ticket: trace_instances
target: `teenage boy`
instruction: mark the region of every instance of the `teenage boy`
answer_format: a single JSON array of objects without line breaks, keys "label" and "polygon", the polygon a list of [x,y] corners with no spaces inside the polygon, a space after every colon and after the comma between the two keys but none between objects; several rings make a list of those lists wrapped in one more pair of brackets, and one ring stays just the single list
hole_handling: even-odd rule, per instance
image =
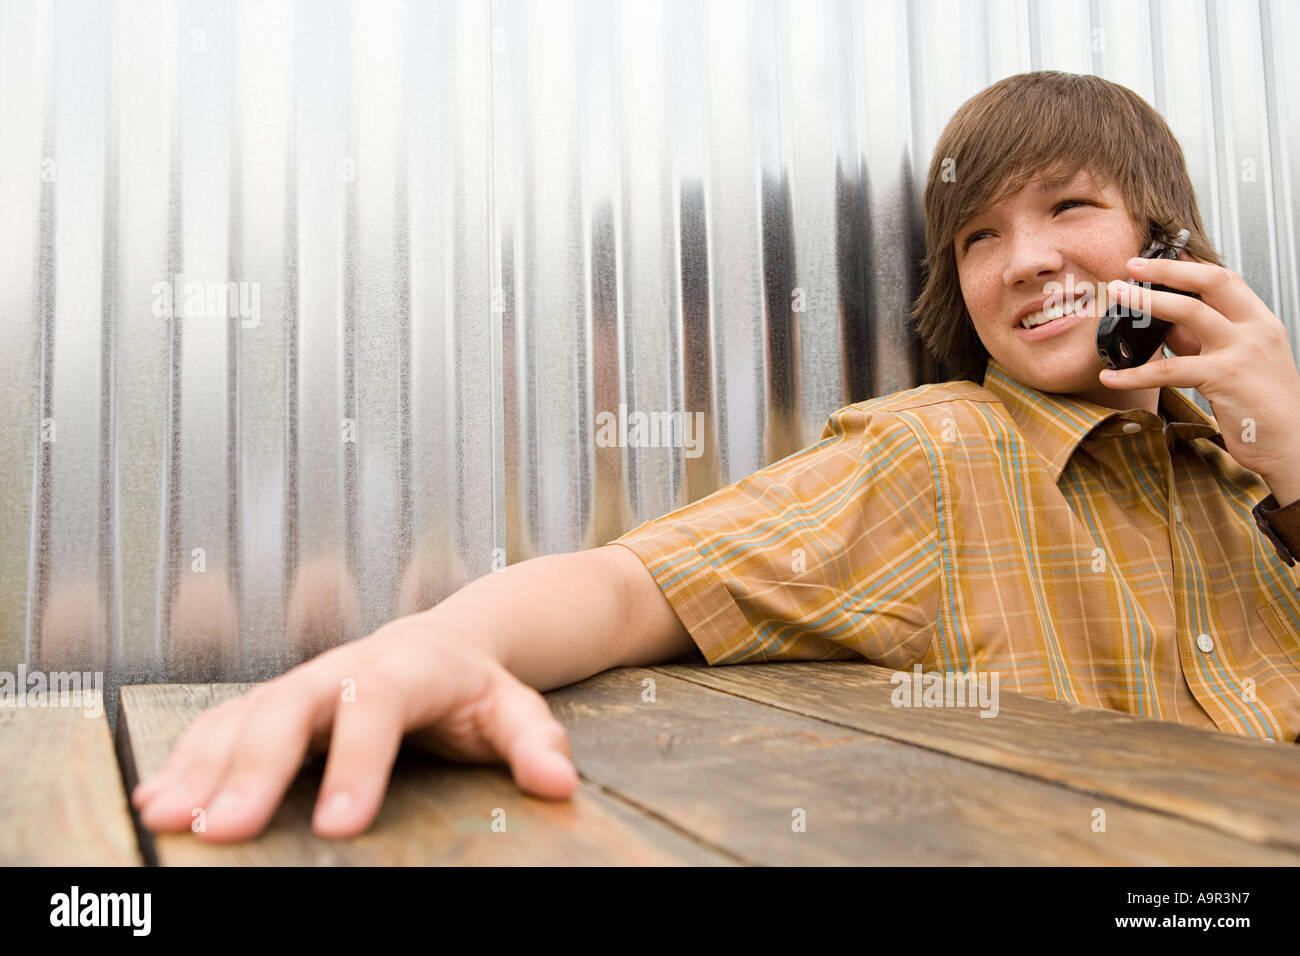
[{"label": "teenage boy", "polygon": [[[1204,233],[1181,149],[1161,117],[1135,93],[1096,77],[1040,71],[1006,78],[963,104],[937,144],[925,192],[927,278],[912,314],[924,344],[960,378],[854,404],[832,414],[820,442],[589,552],[539,557],[482,577],[427,611],[394,620],[365,639],[342,645],[204,714],[187,728],[164,767],[132,794],[147,828],[188,828],[194,807],[206,808],[206,840],[243,839],[263,830],[310,747],[330,751],[313,825],[325,837],[359,834],[375,817],[402,737],[457,761],[506,761],[521,789],[544,797],[567,798],[578,781],[565,732],[539,693],[614,667],[665,662],[697,649],[709,663],[863,658],[897,669],[998,672],[1002,688],[1251,736],[1294,741],[1300,729],[1300,605],[1291,548],[1300,549],[1300,380],[1283,325],[1236,274],[1222,268]],[[1118,374],[1103,373],[1094,343],[1099,318],[1115,300],[1174,323],[1167,345],[1176,354]],[[1152,234],[1191,231],[1183,261],[1134,262]],[[1131,278],[1200,295],[1111,290]],[[1214,408],[1212,420],[1172,387],[1196,387]],[[355,681],[355,702],[342,701],[344,679]]]}]

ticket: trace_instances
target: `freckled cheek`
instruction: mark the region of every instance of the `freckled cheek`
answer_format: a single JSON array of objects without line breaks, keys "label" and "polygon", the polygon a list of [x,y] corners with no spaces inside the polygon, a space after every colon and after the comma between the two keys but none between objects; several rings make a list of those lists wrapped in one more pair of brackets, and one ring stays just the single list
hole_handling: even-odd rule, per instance
[{"label": "freckled cheek", "polygon": [[996,280],[977,275],[969,275],[962,282],[962,293],[968,309],[977,328],[997,324],[998,319],[999,301]]},{"label": "freckled cheek", "polygon": [[1130,255],[1129,246],[1138,242],[1138,237],[1132,233],[1124,234],[1124,230],[1112,226],[1108,228],[1087,229],[1082,231],[1075,246],[1075,260],[1096,278],[1103,280],[1108,277],[1128,276],[1126,263]]}]

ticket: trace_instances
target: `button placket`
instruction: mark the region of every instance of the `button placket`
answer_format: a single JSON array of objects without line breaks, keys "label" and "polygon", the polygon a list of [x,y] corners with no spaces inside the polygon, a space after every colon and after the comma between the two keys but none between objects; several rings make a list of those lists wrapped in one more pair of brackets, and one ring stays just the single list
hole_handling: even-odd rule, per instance
[{"label": "button placket", "polygon": [[1181,521],[1181,507],[1177,504],[1172,453],[1166,458],[1167,506],[1170,517],[1169,528],[1170,556],[1172,561],[1175,617],[1175,632],[1180,650],[1180,663],[1184,677],[1198,702],[1221,730],[1228,726],[1224,721],[1229,716],[1213,695],[1206,692],[1205,665],[1200,657],[1187,658],[1188,653],[1193,647],[1202,655],[1213,653],[1214,642],[1208,633],[1193,631],[1189,637],[1190,644],[1183,644],[1183,636],[1192,628],[1201,626],[1192,604],[1188,567],[1191,557],[1184,537],[1189,533],[1185,523]]}]

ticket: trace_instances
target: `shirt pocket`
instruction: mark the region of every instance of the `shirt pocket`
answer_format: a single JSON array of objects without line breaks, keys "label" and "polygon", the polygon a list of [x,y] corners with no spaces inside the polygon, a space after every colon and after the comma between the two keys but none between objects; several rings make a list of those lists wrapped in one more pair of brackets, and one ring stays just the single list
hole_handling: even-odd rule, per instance
[{"label": "shirt pocket", "polygon": [[1300,668],[1300,635],[1292,628],[1290,610],[1286,601],[1282,599],[1276,599],[1259,603],[1256,608],[1258,614],[1263,620],[1268,630],[1286,657],[1296,666]]}]

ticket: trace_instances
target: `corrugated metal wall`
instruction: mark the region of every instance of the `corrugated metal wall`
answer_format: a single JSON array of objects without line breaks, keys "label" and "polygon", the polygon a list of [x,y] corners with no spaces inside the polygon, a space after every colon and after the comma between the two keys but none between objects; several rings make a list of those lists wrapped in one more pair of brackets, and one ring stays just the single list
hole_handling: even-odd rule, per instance
[{"label": "corrugated metal wall", "polygon": [[[0,2],[0,304],[7,356],[0,427],[0,667],[105,669],[110,689],[129,681],[265,678],[312,653],[430,603],[507,561],[594,545],[815,441],[831,410],[932,377],[906,324],[923,254],[920,194],[934,141],[957,105],[998,77],[1040,67],[1099,73],[1135,89],[1168,118],[1184,145],[1209,229],[1228,260],[1295,332],[1298,309],[1296,189],[1300,182],[1300,70],[1282,44],[1300,36],[1300,11],[1293,2],[738,2],[119,2]],[[674,447],[612,446],[600,425],[637,414],[680,414]]]}]

